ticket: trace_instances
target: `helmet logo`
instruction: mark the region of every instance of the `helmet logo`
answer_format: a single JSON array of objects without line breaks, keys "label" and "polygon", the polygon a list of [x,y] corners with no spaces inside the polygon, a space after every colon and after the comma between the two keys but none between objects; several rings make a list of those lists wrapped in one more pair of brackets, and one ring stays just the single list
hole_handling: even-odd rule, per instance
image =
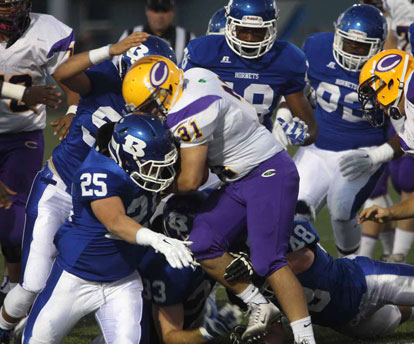
[{"label": "helmet logo", "polygon": [[123,145],[123,150],[132,155],[140,158],[145,156],[144,148],[146,148],[147,144],[142,140],[131,135],[127,135],[125,138],[125,142]]},{"label": "helmet logo", "polygon": [[143,44],[139,45],[141,46],[131,48],[127,51],[126,56],[130,59],[130,63],[131,65],[135,63],[136,61],[145,56],[149,53],[149,51],[148,47]]},{"label": "helmet logo", "polygon": [[156,88],[162,85],[167,80],[169,73],[169,69],[167,64],[163,61],[158,61],[152,68],[150,72],[150,81],[153,87]]},{"label": "helmet logo", "polygon": [[381,72],[387,72],[393,69],[402,61],[403,57],[399,55],[395,54],[389,54],[391,55],[387,55],[380,59],[376,67],[376,71]]}]

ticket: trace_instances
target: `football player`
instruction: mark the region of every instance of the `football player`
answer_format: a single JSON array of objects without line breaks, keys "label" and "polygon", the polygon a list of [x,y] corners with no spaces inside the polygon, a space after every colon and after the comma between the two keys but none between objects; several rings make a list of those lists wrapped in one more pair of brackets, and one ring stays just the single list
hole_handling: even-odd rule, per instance
[{"label": "football player", "polygon": [[[6,298],[0,319],[0,328],[7,330],[13,327],[19,319],[25,316],[37,295],[44,287],[52,265],[57,252],[53,240],[56,232],[69,215],[72,208],[72,201],[70,192],[73,174],[86,157],[94,143],[97,131],[104,123],[117,121],[127,113],[121,91],[122,80],[127,70],[136,60],[145,55],[152,54],[160,54],[175,60],[174,53],[167,42],[159,38],[140,33],[135,33],[126,39],[111,46],[110,54],[121,54],[118,65],[114,65],[108,56],[106,61],[99,63],[94,60],[93,51],[73,56],[62,67],[68,78],[60,70],[56,72],[63,82],[80,92],[82,96],[76,116],[70,128],[70,133],[54,151],[46,166],[36,177],[26,208],[26,220],[23,247],[23,266],[22,283],[17,285]],[[139,45],[146,38],[145,44]],[[82,71],[89,67],[93,67],[88,70]],[[9,324],[2,323],[2,319]],[[93,66],[93,62],[98,64]]]},{"label": "football player", "polygon": [[[365,118],[358,102],[357,90],[360,71],[367,60],[381,50],[387,34],[387,25],[383,14],[375,7],[368,5],[354,5],[339,16],[335,26],[335,33],[321,33],[310,35],[303,46],[309,63],[308,77],[316,95],[316,106],[315,113],[320,131],[314,145],[307,147],[300,147],[294,157],[300,176],[299,198],[302,212],[307,212],[312,219],[314,210],[318,212],[327,202],[337,248],[339,256],[355,253],[360,248],[361,230],[357,224],[356,213],[373,190],[383,170],[382,165],[394,157],[398,139],[394,138],[388,144],[382,118]],[[378,127],[371,127],[369,120],[377,121]]]},{"label": "football player", "polygon": [[[410,219],[396,222],[395,235],[393,230],[389,231],[390,223],[385,227],[386,231],[382,230],[384,226],[370,222],[365,222],[362,226],[361,255],[366,255],[371,256],[376,244],[378,236],[380,237],[385,251],[388,255],[387,260],[391,262],[405,262],[408,253],[414,240],[414,220]],[[389,27],[389,32],[388,37],[384,45],[384,49],[399,49],[409,53],[411,49],[409,37],[409,25],[414,22],[414,5],[408,0],[395,0],[391,1],[381,0],[365,0],[364,2],[375,6],[383,12],[387,19]],[[392,183],[394,187],[400,195],[401,202],[412,197],[413,197],[414,185],[414,181],[409,176],[411,171],[414,167],[414,157],[406,155],[388,163],[388,168]],[[378,199],[369,199],[365,207],[369,207],[375,204],[380,204],[385,207],[390,206],[385,194]],[[392,125],[389,130],[395,135]],[[401,121],[396,121],[395,125],[401,125]]]},{"label": "football player", "polygon": [[[299,220],[295,221],[290,242],[290,253],[288,253],[288,263],[296,274],[304,289],[308,304],[309,311],[315,324],[333,329],[347,336],[361,339],[388,335],[394,332],[403,322],[413,318],[414,304],[414,266],[379,262],[366,257],[351,256],[346,258],[333,259],[318,243],[319,236],[310,222]],[[238,258],[226,269],[227,278],[246,277],[250,275],[248,261],[244,258]],[[267,289],[266,295],[275,302],[275,298],[267,287],[263,284],[262,288]],[[282,338],[268,337],[265,343],[275,343]],[[240,337],[237,330],[233,340],[237,342]]]},{"label": "football player", "polygon": [[[306,59],[302,51],[289,42],[276,41],[277,29],[278,9],[274,0],[231,0],[225,8],[226,25],[224,35],[210,35],[194,39],[188,44],[181,67],[185,70],[195,67],[200,67],[208,69],[219,75],[220,78],[238,94],[254,105],[261,122],[271,131],[273,126],[271,117],[282,95],[293,115],[287,117],[275,128],[284,143],[299,145],[312,143],[316,139],[317,133],[317,124],[314,118],[312,110],[303,93],[306,84],[305,77],[307,70]],[[300,118],[306,123],[299,126],[292,120],[292,116]],[[309,135],[299,135],[300,131]]]},{"label": "football player", "polygon": [[[159,326],[161,338],[157,341],[157,335],[151,334],[150,343],[180,344],[185,343],[199,344],[208,342],[213,339],[229,333],[232,328],[240,323],[241,313],[238,307],[228,305],[218,312],[212,297],[209,296],[216,282],[206,275],[200,267],[193,268],[175,269],[171,268],[162,256],[150,248],[139,263],[139,270],[143,279],[144,289],[143,298],[153,303],[153,312],[148,312],[149,317],[154,316],[155,323]],[[190,233],[195,216],[208,196],[205,192],[196,192],[186,195],[173,195],[164,205],[162,214],[153,221],[152,228],[161,232],[170,237],[180,240],[186,240]]]},{"label": "football player", "polygon": [[[136,262],[141,253],[136,245],[150,246],[164,255],[170,265],[175,268],[189,267],[192,259],[186,243],[152,231],[146,227],[156,205],[157,194],[168,187],[175,178],[174,165],[177,159],[177,152],[172,136],[160,119],[150,115],[143,114],[126,116],[116,123],[110,124],[98,134],[97,147],[93,147],[85,160],[73,176],[72,196],[73,202],[73,213],[59,230],[55,238],[58,254],[46,285],[37,298],[29,315],[22,343],[60,343],[64,337],[79,320],[88,313],[95,312],[106,343],[139,343],[141,334],[140,325],[142,310],[142,281],[136,270]],[[122,240],[114,240],[108,233]],[[113,128],[112,135],[107,128]]]},{"label": "football player", "polygon": [[180,172],[174,185],[173,191],[185,193],[198,189],[206,179],[209,168],[226,183],[222,188],[211,193],[202,211],[196,218],[190,238],[194,243],[191,249],[206,272],[242,298],[250,307],[251,312],[247,329],[243,335],[245,340],[256,341],[265,332],[268,324],[279,315],[279,310],[268,302],[251,283],[228,284],[223,278],[224,269],[233,259],[226,251],[230,244],[247,223],[255,271],[260,275],[267,278],[278,295],[281,304],[293,326],[296,343],[308,342],[314,343],[313,331],[302,289],[295,277],[286,264],[286,253],[298,190],[298,175],[294,164],[281,145],[265,127],[260,124],[254,107],[219,79],[217,74],[202,68],[191,68],[184,73],[167,58],[149,56],[139,60],[126,75],[123,85],[123,95],[129,108],[156,113],[165,119],[168,126],[180,144]]},{"label": "football player", "polygon": [[[23,89],[14,87],[10,95],[10,84],[3,84],[3,91],[9,99],[1,98],[0,103],[0,179],[10,188],[17,193],[11,197],[13,203],[10,210],[0,209],[0,241],[7,265],[11,282],[16,284],[19,280],[21,268],[21,255],[20,250],[24,224],[24,210],[31,184],[37,171],[41,169],[44,142],[43,137],[43,130],[46,124],[46,106],[42,105],[35,111],[14,98],[19,98],[23,101]],[[0,80],[13,84],[22,84],[26,87],[45,85],[47,76],[53,76],[55,69],[70,56],[74,46],[74,35],[73,30],[50,15],[31,13],[31,0],[1,0],[0,5],[0,49],[2,58],[0,64],[2,72]],[[67,116],[58,122],[58,129],[65,129],[73,116]],[[68,105],[75,105],[78,101],[77,95],[68,91]],[[73,107],[69,107],[68,113],[73,113]]]}]

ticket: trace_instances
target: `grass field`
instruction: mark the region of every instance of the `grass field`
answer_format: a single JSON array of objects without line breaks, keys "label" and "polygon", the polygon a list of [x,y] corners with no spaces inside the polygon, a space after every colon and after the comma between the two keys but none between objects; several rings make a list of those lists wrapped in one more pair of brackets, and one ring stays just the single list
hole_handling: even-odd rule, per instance
[{"label": "grass field", "polygon": [[[90,342],[99,332],[92,316],[82,320],[64,341],[65,344],[85,344]],[[315,226],[319,233],[321,238],[321,243],[328,252],[336,257],[336,252],[333,240],[332,232],[330,224],[329,215],[325,208],[319,215],[317,220]],[[392,344],[414,343],[414,323],[406,323],[400,327],[396,333],[390,336],[372,341],[358,341],[362,344],[367,343],[394,343]],[[345,337],[325,328],[316,327],[315,331],[318,344],[344,344],[356,342],[353,340]],[[45,131],[46,143],[45,160],[49,157],[55,145],[59,142],[57,138],[52,135],[53,131],[49,124]],[[378,246],[374,258],[379,258],[381,254],[381,250]],[[408,262],[414,264],[414,257],[412,252],[409,257]],[[54,119],[56,115],[50,115],[48,121],[49,122]],[[392,196],[395,201],[398,197],[393,190]],[[288,339],[285,343],[292,343],[292,339]]]}]

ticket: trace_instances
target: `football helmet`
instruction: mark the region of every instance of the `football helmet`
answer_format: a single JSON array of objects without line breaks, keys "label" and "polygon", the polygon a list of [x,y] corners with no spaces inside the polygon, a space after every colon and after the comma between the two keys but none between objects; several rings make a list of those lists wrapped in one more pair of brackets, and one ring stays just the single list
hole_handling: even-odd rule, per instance
[{"label": "football helmet", "polygon": [[174,180],[176,174],[174,165],[177,160],[178,154],[171,134],[160,119],[154,116],[147,114],[140,113],[127,115],[119,121],[115,125],[113,134],[108,146],[109,154],[115,161],[130,177],[135,183],[145,190],[155,192],[159,192],[166,189]]},{"label": "football helmet", "polygon": [[224,34],[226,27],[226,10],[225,8],[221,8],[214,13],[209,22],[208,27],[206,34],[208,35],[215,34]]},{"label": "football helmet", "polygon": [[375,7],[370,5],[355,4],[340,15],[335,24],[335,34],[333,48],[333,54],[336,61],[342,68],[348,71],[357,72],[361,70],[366,61],[381,51],[388,32],[386,20],[381,11]]},{"label": "football helmet", "polygon": [[183,240],[187,239],[192,229],[194,219],[196,215],[200,210],[203,203],[209,195],[206,192],[196,191],[185,195],[175,195],[169,198],[163,209],[163,230],[165,235],[176,239]]},{"label": "football helmet", "polygon": [[183,71],[176,66],[172,61],[162,56],[154,55],[152,56],[146,56],[138,60],[132,67],[126,75],[123,82],[122,90],[124,99],[125,99],[127,108],[131,111],[136,111],[147,112],[164,117],[180,97],[183,89],[184,75]]},{"label": "football helmet", "polygon": [[370,59],[364,66],[360,74],[358,93],[358,98],[365,116],[372,125],[377,126],[375,122],[376,114],[383,109],[388,109],[388,113],[392,119],[399,119],[402,116],[397,107],[400,102],[403,95],[405,83],[410,74],[414,71],[414,59],[408,54],[400,50],[392,49],[381,52]]},{"label": "football helmet", "polygon": [[[226,40],[229,46],[235,53],[244,58],[251,59],[257,58],[267,53],[272,47],[275,41],[277,34],[277,27],[278,11],[275,0],[230,0],[226,8],[226,27],[225,32]],[[240,29],[254,30],[258,32],[263,31],[263,36],[262,40],[256,41],[249,41],[238,39]]]},{"label": "football helmet", "polygon": [[118,63],[118,69],[122,80],[125,77],[126,73],[137,60],[145,56],[154,55],[159,55],[168,58],[176,64],[177,62],[175,53],[168,42],[163,39],[153,35],[152,35],[147,38],[147,40],[137,47],[133,47],[128,50],[122,54],[119,58]]},{"label": "football helmet", "polygon": [[29,15],[31,10],[32,5],[31,0],[0,0],[0,32],[8,36],[20,36],[26,29],[30,23],[30,19]]}]

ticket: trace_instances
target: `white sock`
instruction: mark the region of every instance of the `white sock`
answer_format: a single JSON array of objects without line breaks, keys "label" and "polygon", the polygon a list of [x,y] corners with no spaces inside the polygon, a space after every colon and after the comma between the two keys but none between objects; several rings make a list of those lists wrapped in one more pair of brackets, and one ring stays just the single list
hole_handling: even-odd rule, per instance
[{"label": "white sock", "polygon": [[372,258],[378,239],[379,238],[370,235],[362,234],[359,254],[361,256],[365,256],[371,258]]},{"label": "white sock", "polygon": [[394,239],[395,234],[394,230],[389,230],[391,231],[388,231],[380,233],[379,237],[381,241],[383,249],[383,254],[386,255],[390,255],[392,252],[393,251]]},{"label": "white sock", "polygon": [[310,316],[307,317],[290,323],[293,332],[295,343],[300,343],[302,339],[307,339],[309,343],[310,344],[316,344],[316,342],[314,336],[313,329]]},{"label": "white sock", "polygon": [[3,307],[1,307],[0,312],[0,328],[4,330],[9,330],[13,329],[16,325],[16,323],[10,323],[6,321],[3,317],[2,313],[3,309]]},{"label": "white sock", "polygon": [[414,240],[414,232],[410,232],[403,230],[399,228],[396,228],[395,233],[394,244],[392,253],[395,254],[402,254],[407,255],[411,247]]},{"label": "white sock", "polygon": [[252,284],[250,284],[243,292],[237,295],[244,303],[248,304],[249,303],[253,303],[258,304],[269,303],[259,291],[259,289]]}]

